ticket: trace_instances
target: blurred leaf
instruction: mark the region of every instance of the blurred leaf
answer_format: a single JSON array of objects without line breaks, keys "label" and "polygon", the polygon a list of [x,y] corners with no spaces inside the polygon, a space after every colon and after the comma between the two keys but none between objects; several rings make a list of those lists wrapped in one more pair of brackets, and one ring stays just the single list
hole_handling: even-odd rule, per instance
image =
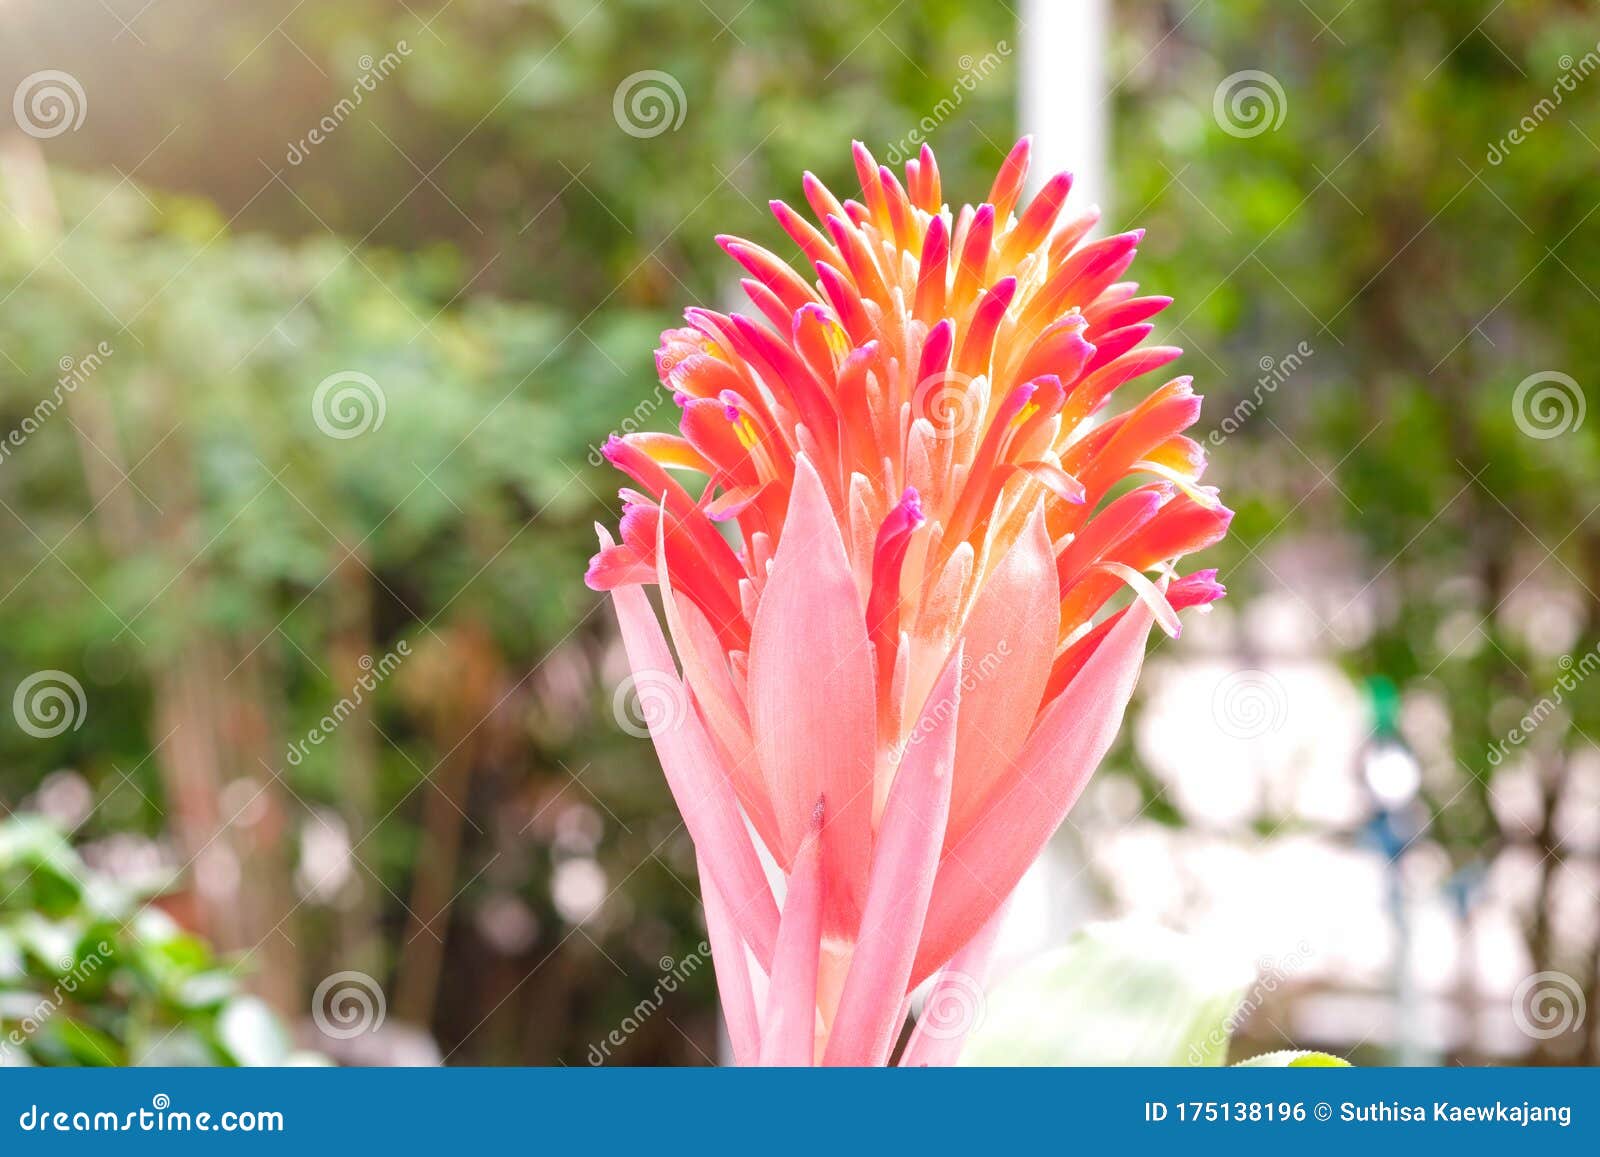
[{"label": "blurred leaf", "polygon": [[81,1021],[62,1016],[48,1022],[47,1029],[56,1034],[72,1056],[79,1064],[90,1066],[118,1066],[126,1064],[126,1053],[122,1046],[108,1034]]},{"label": "blurred leaf", "polygon": [[131,1064],[143,1067],[190,1067],[214,1065],[218,1063],[216,1050],[194,1029],[183,1026],[159,1031],[148,1029],[137,1032],[130,1041],[129,1055]]},{"label": "blurred leaf", "polygon": [[1088,926],[1063,947],[1029,961],[989,989],[981,1016],[962,1053],[964,1065],[1219,1065],[1225,1062],[1232,1017],[1253,977],[1250,967],[1219,959],[1197,941],[1163,929],[1131,923],[1103,923]]},{"label": "blurred leaf", "polygon": [[236,1064],[247,1066],[273,1066],[283,1064],[290,1051],[290,1040],[275,1016],[258,998],[243,996],[231,1000],[221,1012],[217,1026],[218,1038]]},{"label": "blurred leaf", "polygon": [[1351,1067],[1349,1062],[1343,1059],[1329,1054],[1312,1051],[1294,1050],[1281,1050],[1254,1057],[1237,1063],[1235,1067]]},{"label": "blurred leaf", "polygon": [[20,890],[0,897],[0,1060],[13,1064],[76,1065],[274,1065],[286,1063],[291,1054],[289,1035],[265,1003],[240,991],[239,973],[223,968],[208,946],[159,910],[146,905],[122,923],[104,919],[103,910],[129,908],[130,894],[119,882],[89,869],[65,840],[33,819],[11,818],[0,823],[0,851],[16,856],[41,856],[66,878],[81,882],[78,908],[45,912],[29,907],[38,895]]},{"label": "blurred leaf", "polygon": [[233,995],[237,986],[233,977],[225,973],[209,972],[186,977],[178,984],[174,993],[174,1000],[182,1007],[192,1009],[217,1008]]}]

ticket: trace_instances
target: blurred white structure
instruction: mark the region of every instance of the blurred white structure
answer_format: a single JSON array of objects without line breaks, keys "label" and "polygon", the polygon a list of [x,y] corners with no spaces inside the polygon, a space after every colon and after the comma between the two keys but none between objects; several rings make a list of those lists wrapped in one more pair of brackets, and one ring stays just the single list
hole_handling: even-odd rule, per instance
[{"label": "blurred white structure", "polygon": [[[1065,170],[1075,174],[1069,205],[1079,210],[1094,204],[1106,208],[1108,168],[1106,145],[1110,106],[1106,68],[1108,0],[1025,0],[1020,9],[1019,130],[1034,137],[1034,154],[1027,181],[1030,193],[1055,173]],[[1068,821],[1047,855],[1029,871],[1016,890],[998,948],[1000,968],[1060,941],[1098,913],[1100,906],[1091,890],[1084,857]]]},{"label": "blurred white structure", "polygon": [[1055,173],[1066,169],[1075,175],[1071,204],[1082,206],[1096,203],[1107,209],[1108,185],[1107,139],[1111,96],[1107,57],[1108,0],[1024,0],[1019,10],[1020,29],[1019,123],[1022,132],[1035,134],[1035,157],[1029,178],[1030,192]]}]

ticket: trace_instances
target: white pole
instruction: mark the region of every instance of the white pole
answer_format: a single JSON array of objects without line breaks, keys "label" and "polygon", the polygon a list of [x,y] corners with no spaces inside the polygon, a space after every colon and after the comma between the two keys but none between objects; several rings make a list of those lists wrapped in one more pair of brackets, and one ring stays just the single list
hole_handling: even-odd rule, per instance
[{"label": "white pole", "polygon": [[1029,177],[1030,189],[1060,170],[1070,171],[1076,176],[1069,204],[1080,209],[1094,203],[1108,209],[1107,126],[1110,110],[1107,67],[1108,0],[1023,0],[1019,11],[1021,51],[1020,104],[1019,116],[1022,132],[1034,134],[1034,158]]},{"label": "white pole", "polygon": [[[1068,213],[1096,205],[1108,210],[1107,128],[1111,105],[1105,61],[1107,38],[1107,0],[1022,0],[1020,11],[1020,129],[1035,138],[1028,180],[1029,192],[1063,169],[1075,174]],[[1096,900],[1085,874],[1084,851],[1080,842],[1064,829],[1018,883],[996,953],[1000,975],[1010,964],[1055,946],[1095,914]]]}]

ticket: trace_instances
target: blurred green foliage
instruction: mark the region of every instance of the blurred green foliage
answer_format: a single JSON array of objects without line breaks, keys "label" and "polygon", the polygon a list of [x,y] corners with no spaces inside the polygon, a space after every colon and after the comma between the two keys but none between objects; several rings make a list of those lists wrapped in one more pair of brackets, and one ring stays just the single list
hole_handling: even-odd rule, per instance
[{"label": "blurred green foliage", "polygon": [[[1243,596],[1278,583],[1265,566],[1277,544],[1335,532],[1355,547],[1356,587],[1331,603],[1304,607],[1319,627],[1317,642],[1345,655],[1353,674],[1386,676],[1412,697],[1425,692],[1449,712],[1449,750],[1428,785],[1443,816],[1438,835],[1466,856],[1495,834],[1486,752],[1528,705],[1556,686],[1562,654],[1591,645],[1600,626],[1600,525],[1591,518],[1600,482],[1600,436],[1592,419],[1554,437],[1531,437],[1529,407],[1513,405],[1520,381],[1550,370],[1576,377],[1581,408],[1592,397],[1594,271],[1600,264],[1599,87],[1572,74],[1576,60],[1596,52],[1597,33],[1588,6],[1551,1],[1486,14],[1473,5],[1351,6],[1339,15],[1313,7],[1249,2],[1204,7],[1119,88],[1120,206],[1136,207],[1151,236],[1140,257],[1148,282],[1181,293],[1166,322],[1209,394],[1202,428],[1217,433],[1242,400],[1260,403],[1215,457],[1215,477],[1241,509],[1229,550]],[[1215,89],[1240,69],[1266,70],[1281,85],[1282,123],[1255,136],[1230,135],[1211,108]],[[1515,613],[1517,594],[1571,603],[1552,644]],[[1569,698],[1573,729],[1551,728],[1548,740],[1586,749],[1585,733],[1600,727],[1600,698]],[[1490,149],[1555,91],[1561,107],[1496,163]],[[1160,6],[1130,5],[1123,41],[1147,44]],[[1313,350],[1281,385],[1257,385],[1303,341]]]},{"label": "blurred green foliage", "polygon": [[58,832],[39,820],[15,818],[0,823],[0,1060],[0,1065],[265,1065],[317,1062],[315,1055],[293,1051],[287,1030],[259,999],[244,992],[234,971],[198,938],[183,931],[166,913],[145,903],[150,894],[88,869]]},{"label": "blurred green foliage", "polygon": [[[1335,657],[1356,681],[1378,677],[1400,691],[1399,732],[1421,763],[1421,815],[1407,818],[1419,846],[1442,848],[1465,896],[1517,896],[1533,968],[1562,969],[1595,1001],[1600,995],[1600,940],[1560,914],[1594,908],[1594,842],[1581,818],[1593,810],[1600,697],[1578,688],[1600,635],[1600,427],[1594,418],[1600,252],[1600,39],[1592,5],[1558,0],[1521,4],[1283,4],[1246,0],[1179,13],[1169,4],[1119,4],[1118,57],[1131,65],[1117,92],[1117,220],[1149,227],[1140,276],[1178,301],[1160,320],[1208,398],[1199,428],[1213,439],[1213,479],[1240,514],[1219,550],[1246,655],[1274,645],[1249,632],[1249,600],[1270,593],[1310,626],[1308,637],[1276,640],[1282,655]],[[1597,1058],[1594,1033],[1539,1045],[1541,1059]],[[1294,815],[1263,815],[1262,830],[1296,830]],[[1225,103],[1251,86],[1263,96]]]}]

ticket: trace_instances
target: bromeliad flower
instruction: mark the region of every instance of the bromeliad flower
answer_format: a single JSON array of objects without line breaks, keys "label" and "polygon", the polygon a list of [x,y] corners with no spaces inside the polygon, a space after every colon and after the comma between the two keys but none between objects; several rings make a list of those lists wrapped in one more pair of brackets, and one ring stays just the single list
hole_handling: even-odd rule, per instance
[{"label": "bromeliad flower", "polygon": [[[1221,538],[1232,515],[1199,480],[1206,456],[1185,434],[1201,405],[1184,376],[1105,416],[1118,389],[1174,360],[1179,349],[1141,344],[1168,298],[1142,295],[1124,278],[1142,232],[1086,240],[1098,212],[1061,220],[1071,176],[1055,176],[1015,215],[1030,153],[1026,138],[1006,158],[985,204],[948,211],[931,150],[906,165],[906,184],[855,145],[863,200],[841,202],[808,173],[803,188],[820,228],[780,201],[771,209],[817,274],[811,283],[766,248],[727,236],[718,241],[749,275],[742,283],[759,317],[688,309],[687,326],[664,333],[656,365],[682,411],[678,434],[634,434],[608,442],[605,456],[637,484],[624,491],[619,543],[604,530],[586,581],[612,593],[635,678],[671,688],[682,709],[651,714],[651,736],[697,852],[719,987],[736,1059],[740,1062],[886,1064],[904,1025],[911,989],[943,968],[947,986],[980,979],[1002,904],[1062,820],[1116,735],[1154,621],[1176,636],[1179,610],[1221,597],[1214,570],[1177,576],[1176,560]],[[905,1048],[903,1063],[947,1062],[960,1047],[958,1032],[922,1032]],[[750,832],[785,876],[781,914]],[[658,584],[672,650],[641,587]],[[704,475],[697,494],[677,478]]]}]

